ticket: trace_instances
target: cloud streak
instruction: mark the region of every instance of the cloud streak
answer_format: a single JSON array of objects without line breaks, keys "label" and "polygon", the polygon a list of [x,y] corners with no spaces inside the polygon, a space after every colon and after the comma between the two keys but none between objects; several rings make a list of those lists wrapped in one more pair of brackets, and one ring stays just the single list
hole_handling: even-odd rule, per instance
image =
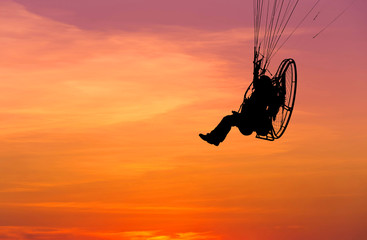
[{"label": "cloud streak", "polygon": [[21,240],[39,240],[41,239],[56,240],[60,239],[65,240],[73,239],[88,240],[112,240],[116,239],[125,240],[219,240],[222,239],[209,233],[198,233],[192,232],[180,233],[169,235],[165,235],[158,231],[139,231],[117,232],[103,232],[87,231],[79,229],[55,228],[36,227],[16,226],[7,226],[5,227],[0,227],[0,238],[6,240],[16,239]]}]

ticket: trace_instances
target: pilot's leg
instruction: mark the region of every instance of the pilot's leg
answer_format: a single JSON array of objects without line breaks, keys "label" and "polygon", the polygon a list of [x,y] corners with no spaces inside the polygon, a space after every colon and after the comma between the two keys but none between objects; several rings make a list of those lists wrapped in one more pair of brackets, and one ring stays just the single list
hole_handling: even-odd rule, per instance
[{"label": "pilot's leg", "polygon": [[234,113],[236,114],[229,115],[224,117],[214,130],[209,133],[205,135],[201,134],[199,135],[201,138],[209,143],[213,144],[217,146],[218,146],[220,142],[224,141],[227,135],[233,126],[238,126],[239,121],[240,117],[238,113]]}]

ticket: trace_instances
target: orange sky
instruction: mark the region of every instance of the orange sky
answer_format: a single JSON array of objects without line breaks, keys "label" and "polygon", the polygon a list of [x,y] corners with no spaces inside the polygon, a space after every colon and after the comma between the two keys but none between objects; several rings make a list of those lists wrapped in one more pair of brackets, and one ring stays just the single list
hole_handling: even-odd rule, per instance
[{"label": "orange sky", "polygon": [[46,9],[44,15],[16,1],[0,1],[0,90],[0,175],[0,239],[148,240],[247,240],[366,239],[367,155],[365,151],[367,127],[365,67],[366,17],[359,9],[367,4],[358,1],[343,18],[317,39],[311,41],[308,32],[314,32],[313,27],[305,27],[273,61],[275,66],[284,58],[293,57],[297,62],[299,81],[295,111],[288,129],[280,140],[271,143],[242,135],[235,128],[218,148],[205,143],[197,135],[211,130],[223,116],[238,108],[244,92],[251,80],[253,31],[250,25],[214,28],[159,24],[131,29],[116,28],[103,31],[56,19],[71,14],[64,10]]}]

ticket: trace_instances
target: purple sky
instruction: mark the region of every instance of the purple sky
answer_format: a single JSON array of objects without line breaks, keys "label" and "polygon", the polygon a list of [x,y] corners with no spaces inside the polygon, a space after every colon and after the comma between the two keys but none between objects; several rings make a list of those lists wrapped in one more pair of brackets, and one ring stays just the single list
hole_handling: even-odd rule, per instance
[{"label": "purple sky", "polygon": [[[22,4],[30,11],[43,16],[59,21],[77,26],[83,29],[93,30],[134,29],[141,27],[148,27],[154,25],[170,25],[192,27],[201,29],[216,30],[230,29],[234,28],[252,26],[252,1],[234,0],[187,0],[183,1],[173,0],[86,0],[69,1],[49,0],[15,0],[15,2]],[[348,0],[322,0],[317,8],[315,14],[320,11],[317,21],[319,22],[321,27],[340,13],[352,1]],[[367,3],[361,0],[357,0],[352,7],[354,11],[349,11],[336,24],[352,24],[356,22],[367,22],[364,10]],[[295,23],[297,18],[302,18],[315,1],[300,1],[295,14]],[[361,9],[360,14],[355,15],[357,9]],[[316,21],[311,23],[317,25]]]},{"label": "purple sky", "polygon": [[198,28],[213,29],[222,29],[239,27],[248,24],[252,19],[252,1],[232,0],[228,1],[218,0],[187,0],[183,1],[161,0],[127,0],[123,1],[119,0],[87,0],[69,1],[47,0],[16,0],[16,2],[23,4],[29,10],[38,14],[60,21],[75,25],[81,28],[87,29],[102,30],[108,28],[125,28],[130,26],[155,25],[169,25],[194,26]]}]

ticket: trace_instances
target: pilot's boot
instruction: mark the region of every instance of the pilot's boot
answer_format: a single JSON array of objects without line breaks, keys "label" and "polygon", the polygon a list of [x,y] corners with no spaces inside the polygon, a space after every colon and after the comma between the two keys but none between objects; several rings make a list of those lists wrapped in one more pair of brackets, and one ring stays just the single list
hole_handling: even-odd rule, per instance
[{"label": "pilot's boot", "polygon": [[216,146],[218,146],[220,142],[219,142],[215,139],[213,137],[212,138],[210,134],[199,134],[200,138],[207,142]]}]

